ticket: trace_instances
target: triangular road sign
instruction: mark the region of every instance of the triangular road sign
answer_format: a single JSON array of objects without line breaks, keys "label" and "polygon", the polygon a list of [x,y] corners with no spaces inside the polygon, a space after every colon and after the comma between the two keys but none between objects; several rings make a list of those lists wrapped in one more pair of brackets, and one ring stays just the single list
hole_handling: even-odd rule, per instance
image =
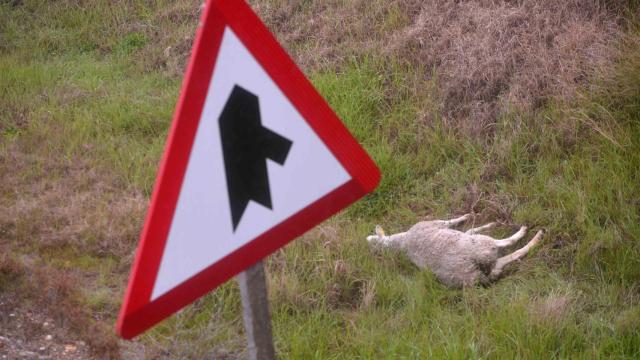
[{"label": "triangular road sign", "polygon": [[206,5],[163,158],[117,326],[118,334],[125,338],[132,338],[221,284],[374,189],[380,180],[379,170],[247,4],[241,0],[210,0]]}]

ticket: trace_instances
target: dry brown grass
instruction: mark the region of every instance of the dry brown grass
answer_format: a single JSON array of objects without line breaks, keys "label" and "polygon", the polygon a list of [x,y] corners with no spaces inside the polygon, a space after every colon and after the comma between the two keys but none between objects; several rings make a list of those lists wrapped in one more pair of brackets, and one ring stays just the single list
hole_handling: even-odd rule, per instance
[{"label": "dry brown grass", "polygon": [[171,1],[167,6],[159,8],[147,24],[140,24],[130,30],[145,34],[149,40],[147,44],[142,51],[135,55],[135,60],[144,70],[149,72],[160,71],[171,77],[181,77],[184,73],[185,67],[189,57],[193,40],[200,15],[200,7],[204,1],[196,0]]},{"label": "dry brown grass", "polygon": [[[440,110],[445,123],[471,136],[487,132],[500,114],[516,109],[523,112],[535,111],[551,100],[573,100],[579,87],[585,85],[591,76],[606,71],[618,54],[611,45],[619,34],[622,21],[615,6],[606,6],[595,0],[471,1],[428,0],[424,1],[405,1],[295,2],[267,1],[254,5],[257,11],[287,46],[299,63],[308,71],[334,67],[353,56],[373,55],[386,57],[426,69],[426,74],[436,74],[439,93]],[[416,86],[416,96],[425,89]]]},{"label": "dry brown grass", "polygon": [[137,237],[146,202],[140,192],[122,188],[104,171],[91,166],[82,159],[68,160],[21,152],[16,149],[9,149],[0,154],[0,196],[4,206],[0,214],[0,239],[13,242],[19,246],[35,246],[41,249],[71,246],[80,252],[95,255],[110,255],[120,257],[130,256]]},{"label": "dry brown grass", "polygon": [[397,29],[410,25],[412,19],[420,10],[420,1],[395,0],[313,1],[294,1],[266,0],[252,3],[254,9],[292,55],[299,65],[308,72],[324,69],[334,69],[353,56],[364,55],[372,51],[378,55],[389,46],[389,41]]}]

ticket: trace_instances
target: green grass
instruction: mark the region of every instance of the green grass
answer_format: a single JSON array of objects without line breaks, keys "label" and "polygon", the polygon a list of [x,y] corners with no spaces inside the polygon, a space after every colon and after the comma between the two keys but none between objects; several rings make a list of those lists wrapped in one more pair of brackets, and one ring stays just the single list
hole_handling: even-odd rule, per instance
[{"label": "green grass", "polygon": [[[640,356],[640,187],[640,50],[623,46],[626,55],[598,89],[572,104],[552,102],[538,113],[507,112],[500,117],[487,138],[467,138],[441,118],[435,82],[421,83],[431,70],[414,68],[396,61],[372,56],[350,60],[336,69],[313,73],[309,77],[380,167],[384,177],[377,191],[267,259],[276,348],[281,358],[636,358]],[[105,176],[115,190],[150,193],[181,81],[147,58],[163,53],[150,28],[171,23],[159,14],[174,5],[145,3],[81,7],[65,1],[50,3],[25,1],[22,7],[0,6],[0,158],[16,152],[38,156],[41,169],[15,166],[16,174],[28,183],[45,175],[56,182],[56,169],[47,169],[47,162],[82,160]],[[420,271],[398,254],[370,250],[364,240],[378,222],[392,232],[403,230],[426,215],[441,218],[470,211],[477,212],[482,220],[499,219],[509,224],[496,232],[505,235],[519,224],[548,229],[541,247],[522,261],[507,277],[489,288],[446,289],[427,271]],[[244,346],[238,290],[232,281],[143,336],[144,344],[163,349],[168,356],[201,358],[214,347],[219,354],[240,352]],[[131,258],[98,253],[80,254],[70,245],[56,250],[38,245],[39,231],[27,226],[22,234],[28,245],[11,238],[3,244],[14,254],[38,252],[48,264],[64,271],[75,268],[91,275],[83,286],[86,306],[110,325],[116,315]],[[3,188],[1,202],[18,207],[20,195]],[[16,276],[8,266],[0,269],[0,285]],[[170,44],[190,27],[182,24],[165,41]],[[399,26],[401,15],[392,12],[385,26]],[[81,236],[88,243],[102,235],[90,232]],[[110,216],[110,209],[96,207],[97,216]],[[20,291],[4,285],[0,291]],[[125,245],[133,251],[135,238]]]}]

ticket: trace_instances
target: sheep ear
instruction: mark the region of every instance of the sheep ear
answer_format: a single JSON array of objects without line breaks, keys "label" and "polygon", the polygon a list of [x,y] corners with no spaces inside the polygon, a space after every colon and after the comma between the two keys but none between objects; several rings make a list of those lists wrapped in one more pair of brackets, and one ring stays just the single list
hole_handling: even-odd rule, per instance
[{"label": "sheep ear", "polygon": [[375,231],[378,236],[380,237],[384,237],[385,235],[384,229],[379,225],[376,225]]}]

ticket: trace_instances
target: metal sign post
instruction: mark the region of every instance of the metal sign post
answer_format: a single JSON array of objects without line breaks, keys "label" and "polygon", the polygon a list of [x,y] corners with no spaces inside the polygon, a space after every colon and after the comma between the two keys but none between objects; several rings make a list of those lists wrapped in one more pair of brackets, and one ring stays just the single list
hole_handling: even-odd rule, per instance
[{"label": "metal sign post", "polygon": [[267,292],[266,278],[262,261],[260,261],[238,275],[237,280],[239,284],[242,301],[244,325],[248,343],[248,358],[251,360],[275,360],[275,354],[272,336],[271,322]]}]

